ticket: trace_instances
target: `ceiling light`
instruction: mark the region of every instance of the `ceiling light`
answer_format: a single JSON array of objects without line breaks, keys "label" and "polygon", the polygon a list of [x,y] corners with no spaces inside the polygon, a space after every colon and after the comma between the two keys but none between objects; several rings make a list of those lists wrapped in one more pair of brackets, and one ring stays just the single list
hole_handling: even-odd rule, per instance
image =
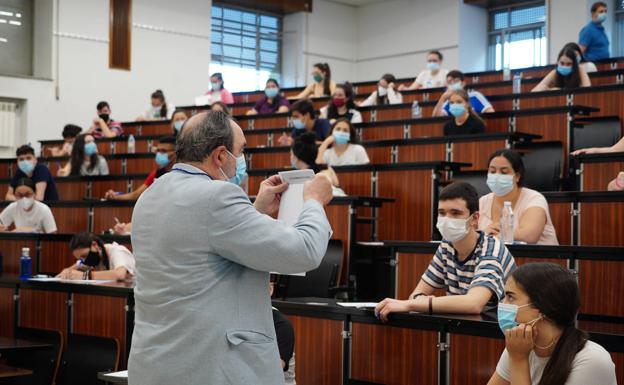
[{"label": "ceiling light", "polygon": [[0,11],[0,15],[5,16],[13,16],[13,13],[12,12]]},{"label": "ceiling light", "polygon": [[16,13],[16,15],[14,15],[18,18],[21,18],[22,16],[22,14],[20,13]]},{"label": "ceiling light", "polygon": [[9,41],[5,38],[0,37],[0,42],[6,43]]},{"label": "ceiling light", "polygon": [[18,26],[20,26],[23,24],[19,21],[10,20],[9,23],[10,24]]},{"label": "ceiling light", "polygon": [[7,22],[7,20],[5,19],[0,19],[0,23],[6,24]]}]

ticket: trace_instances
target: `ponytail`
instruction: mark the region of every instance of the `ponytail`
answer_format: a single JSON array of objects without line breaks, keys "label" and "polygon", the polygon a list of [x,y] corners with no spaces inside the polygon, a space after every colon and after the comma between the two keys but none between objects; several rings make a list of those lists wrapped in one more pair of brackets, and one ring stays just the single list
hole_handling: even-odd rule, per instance
[{"label": "ponytail", "polygon": [[323,63],[323,69],[325,73],[324,78],[323,86],[325,95],[331,95],[332,94],[330,85],[331,83],[331,72],[330,67],[328,63]]},{"label": "ponytail", "polygon": [[556,385],[565,384],[572,369],[572,362],[579,351],[583,349],[588,339],[587,332],[577,329],[574,325],[565,327],[547,364],[544,369],[541,379],[538,385]]}]

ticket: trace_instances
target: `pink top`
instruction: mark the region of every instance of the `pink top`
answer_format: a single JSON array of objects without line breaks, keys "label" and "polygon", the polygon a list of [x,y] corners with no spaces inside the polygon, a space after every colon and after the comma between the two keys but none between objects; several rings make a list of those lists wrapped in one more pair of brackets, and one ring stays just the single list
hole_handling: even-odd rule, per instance
[{"label": "pink top", "polygon": [[205,93],[207,94],[204,95],[209,95],[212,97],[211,102],[220,101],[226,104],[233,104],[234,100],[233,96],[230,92],[225,89],[221,89],[220,91],[216,92],[211,90]]},{"label": "pink top", "polygon": [[[549,211],[549,207],[547,202],[543,195],[534,190],[522,187],[519,197],[514,207],[512,207],[514,214],[514,226],[517,227],[526,210],[532,207],[538,207],[543,209],[546,213],[547,221],[543,231],[537,243],[539,245],[559,245],[555,229],[553,225]],[[491,216],[494,194],[490,193],[480,198],[479,203],[479,210],[480,214],[479,221],[479,230],[484,230],[493,222]]]}]

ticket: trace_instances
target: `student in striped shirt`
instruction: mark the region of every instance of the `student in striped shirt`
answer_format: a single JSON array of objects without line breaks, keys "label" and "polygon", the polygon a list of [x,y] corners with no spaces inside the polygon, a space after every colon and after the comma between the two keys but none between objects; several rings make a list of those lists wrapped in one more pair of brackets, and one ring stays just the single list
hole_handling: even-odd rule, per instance
[{"label": "student in striped shirt", "polygon": [[[375,309],[376,316],[386,322],[390,313],[414,311],[418,312],[478,314],[488,307],[494,307],[504,296],[504,287],[505,279],[516,267],[513,257],[504,245],[496,238],[477,230],[479,214],[478,193],[472,185],[464,182],[456,182],[443,189],[439,195],[437,227],[442,235],[443,239],[431,262],[414,291],[407,300],[400,300],[387,298],[379,303]],[[444,289],[447,295],[438,297],[433,295],[435,289]]]}]

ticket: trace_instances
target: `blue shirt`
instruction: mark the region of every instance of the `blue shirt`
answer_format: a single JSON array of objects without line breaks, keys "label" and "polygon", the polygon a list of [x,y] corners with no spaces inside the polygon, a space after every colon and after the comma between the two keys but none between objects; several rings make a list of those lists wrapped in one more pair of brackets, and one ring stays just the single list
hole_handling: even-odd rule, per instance
[{"label": "blue shirt", "polygon": [[15,189],[17,185],[18,180],[22,178],[29,178],[36,184],[40,182],[46,182],[46,189],[44,195],[44,201],[55,201],[59,200],[59,196],[54,179],[48,168],[44,165],[38,163],[34,169],[31,177],[29,177],[18,168],[16,173],[11,181],[10,185]]},{"label": "blue shirt", "polygon": [[591,21],[579,32],[579,44],[586,47],[586,50],[583,55],[587,61],[594,61],[602,59],[606,59],[610,57],[609,46],[609,41],[603,26],[599,23]]},{"label": "blue shirt", "polygon": [[[322,141],[328,137],[330,133],[331,129],[331,125],[327,119],[316,118],[311,132],[314,132],[318,141]],[[307,131],[304,129],[297,129],[293,129],[291,134],[292,138],[297,137]]]}]

